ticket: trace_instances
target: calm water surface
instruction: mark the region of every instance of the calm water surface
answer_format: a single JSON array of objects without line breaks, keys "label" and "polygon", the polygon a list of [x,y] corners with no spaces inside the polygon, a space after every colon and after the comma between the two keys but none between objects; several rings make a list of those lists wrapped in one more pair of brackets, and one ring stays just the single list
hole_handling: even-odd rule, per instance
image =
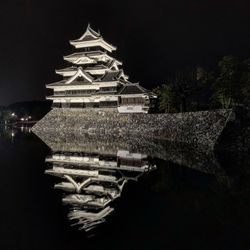
[{"label": "calm water surface", "polygon": [[40,250],[69,249],[226,249],[250,249],[250,182],[248,161],[240,159],[231,154],[217,154],[189,151],[178,146],[153,143],[142,147],[132,143],[128,145],[122,141],[107,143],[103,140],[85,139],[78,141],[57,140],[51,141],[47,138],[44,142],[27,130],[20,131],[2,130],[0,140],[1,171],[0,242],[0,249]]}]

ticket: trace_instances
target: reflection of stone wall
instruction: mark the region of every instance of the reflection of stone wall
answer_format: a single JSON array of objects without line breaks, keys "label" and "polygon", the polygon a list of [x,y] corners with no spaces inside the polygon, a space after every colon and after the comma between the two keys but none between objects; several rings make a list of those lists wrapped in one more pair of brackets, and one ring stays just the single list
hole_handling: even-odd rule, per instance
[{"label": "reflection of stone wall", "polygon": [[192,144],[194,143],[206,145],[212,148],[231,115],[232,111],[228,110],[206,111],[185,113],[169,114],[119,114],[116,109],[53,109],[40,121],[33,127],[33,131],[38,132],[54,132],[52,131],[60,132],[61,136],[65,135],[70,132],[78,133],[82,134],[86,133],[109,134],[114,134],[122,136],[133,135],[151,138],[158,138],[188,143]]},{"label": "reflection of stone wall", "polygon": [[84,153],[101,155],[112,156],[116,157],[119,150],[125,150],[131,153],[138,153],[146,155],[150,158],[157,158],[162,160],[191,168],[208,174],[221,175],[223,172],[215,156],[213,151],[206,147],[201,146],[197,147],[192,147],[192,145],[184,143],[171,142],[164,140],[152,140],[147,138],[134,136],[132,137],[121,137],[101,135],[77,135],[73,133],[69,133],[65,136],[61,138],[60,133],[45,133],[41,132],[35,134],[49,147],[50,147],[53,152],[64,152],[79,153],[84,152]]}]

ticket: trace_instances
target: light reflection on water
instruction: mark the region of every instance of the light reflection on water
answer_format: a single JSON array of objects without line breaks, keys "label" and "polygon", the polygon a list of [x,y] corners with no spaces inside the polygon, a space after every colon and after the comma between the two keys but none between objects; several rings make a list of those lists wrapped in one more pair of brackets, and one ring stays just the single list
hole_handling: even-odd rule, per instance
[{"label": "light reflection on water", "polygon": [[103,224],[114,211],[115,200],[120,197],[125,186],[131,181],[140,182],[140,178],[144,175],[150,175],[152,171],[157,170],[154,158],[159,158],[165,161],[169,161],[192,168],[205,173],[217,176],[225,176],[213,153],[208,148],[191,148],[186,145],[178,145],[175,143],[168,143],[164,141],[152,141],[142,138],[118,138],[111,135],[93,135],[85,134],[83,135],[69,134],[65,136],[46,134],[37,134],[51,149],[51,153],[46,159],[46,174],[54,176],[54,188],[59,189],[63,192],[62,203],[69,208],[68,218],[71,222],[71,225],[87,232],[89,232]]},{"label": "light reflection on water", "polygon": [[[250,207],[249,198],[250,193],[249,158],[235,157],[234,153],[218,155],[205,147],[193,148],[187,145],[137,138],[116,138],[111,135],[83,135],[69,134],[62,137],[58,135],[37,135],[46,143],[47,147],[27,129],[18,129],[1,131],[0,144],[2,175],[1,188],[2,208],[1,229],[7,241],[2,249],[65,249],[80,248],[84,244],[95,249],[117,249],[117,244],[126,239],[121,249],[140,249],[186,249],[200,249],[200,246],[206,245],[208,249],[230,249],[229,245],[237,243],[237,249],[244,249],[243,245],[248,239],[250,223],[249,214]],[[20,246],[20,242],[9,248],[13,238],[25,237],[30,246]],[[40,248],[31,244],[33,238],[40,244]],[[224,238],[230,239],[230,243],[224,244]],[[173,239],[184,239],[177,242]],[[230,237],[233,233],[235,238]]]},{"label": "light reflection on water", "polygon": [[27,126],[13,127],[9,127],[5,126],[1,128],[0,129],[0,136],[10,139],[11,139],[12,144],[13,143],[16,136],[18,133],[19,135],[21,134],[25,135],[33,133],[32,132],[31,127]]},{"label": "light reflection on water", "polygon": [[131,152],[124,150],[118,150],[116,154],[95,153],[80,151],[66,151],[57,149],[56,151],[52,151],[52,154],[45,159],[48,165],[48,169],[44,173],[57,177],[54,187],[64,192],[62,203],[69,206],[68,220],[72,221],[71,225],[76,226],[81,230],[88,232],[106,221],[106,219],[114,210],[112,204],[117,198],[121,196],[124,186],[130,181],[138,181],[141,176],[154,170],[157,167],[149,160],[147,155],[136,152]]}]

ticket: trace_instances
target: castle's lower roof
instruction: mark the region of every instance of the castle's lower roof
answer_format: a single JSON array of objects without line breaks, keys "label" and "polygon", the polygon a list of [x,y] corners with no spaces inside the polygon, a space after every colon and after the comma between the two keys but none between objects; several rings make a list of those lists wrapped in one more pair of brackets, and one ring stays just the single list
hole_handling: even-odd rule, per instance
[{"label": "castle's lower roof", "polygon": [[126,84],[124,85],[123,85],[118,93],[119,94],[123,95],[130,94],[139,94],[148,93],[149,91],[142,87],[138,84]]}]

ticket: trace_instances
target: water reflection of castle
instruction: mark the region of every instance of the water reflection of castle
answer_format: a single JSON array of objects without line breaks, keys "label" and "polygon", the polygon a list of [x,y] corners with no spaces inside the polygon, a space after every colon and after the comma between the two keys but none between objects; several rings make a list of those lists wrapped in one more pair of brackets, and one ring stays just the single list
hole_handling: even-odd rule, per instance
[{"label": "water reflection of castle", "polygon": [[[116,198],[120,196],[126,183],[130,180],[138,180],[140,176],[156,168],[154,162],[164,161],[164,168],[168,167],[168,163],[174,163],[175,167],[180,166],[184,166],[220,179],[225,176],[225,174],[213,152],[205,148],[190,147],[190,145],[174,143],[161,140],[151,140],[141,137],[118,137],[114,135],[106,134],[93,134],[69,133],[65,134],[57,133],[47,133],[37,132],[36,134],[51,148],[52,154],[46,158],[46,162],[49,166],[46,173],[61,179],[61,181],[56,181],[55,188],[64,191],[63,203],[71,208],[68,217],[72,221],[72,225],[76,225],[80,229],[88,231],[96,227],[106,221],[106,217],[114,210]],[[163,169],[159,164],[159,170]],[[164,182],[167,182],[164,176]]]},{"label": "water reflection of castle", "polygon": [[46,170],[46,174],[52,175],[61,178],[61,182],[55,184],[54,188],[63,190],[65,193],[63,197],[63,203],[70,206],[70,211],[68,215],[69,220],[73,220],[72,225],[77,225],[79,229],[89,231],[99,225],[106,221],[106,217],[113,212],[112,202],[120,196],[125,184],[130,180],[134,180],[137,181],[139,177],[145,173],[155,169],[156,167],[151,161],[147,155],[138,153],[134,153],[124,150],[118,150],[116,155],[79,152],[65,151],[54,151],[51,156],[47,157],[46,161],[49,165],[49,169]]}]

